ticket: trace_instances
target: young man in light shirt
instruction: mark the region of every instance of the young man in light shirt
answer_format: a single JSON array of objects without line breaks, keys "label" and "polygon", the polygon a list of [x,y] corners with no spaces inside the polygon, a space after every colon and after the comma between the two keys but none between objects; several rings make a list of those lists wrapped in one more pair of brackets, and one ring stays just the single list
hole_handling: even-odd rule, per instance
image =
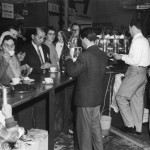
[{"label": "young man in light shirt", "polygon": [[125,127],[121,129],[124,132],[129,133],[133,133],[139,135],[140,135],[142,131],[142,127],[143,107],[143,100],[144,96],[145,88],[147,81],[146,72],[147,74],[147,68],[150,64],[150,49],[148,40],[143,36],[141,27],[141,21],[139,20],[133,19],[135,20],[131,20],[131,22],[129,26],[129,31],[132,37],[133,37],[129,52],[129,54],[127,55],[113,54],[114,58],[117,60],[121,60],[125,62],[125,63],[129,65],[128,69],[125,75],[125,78],[122,83],[120,87],[116,96],[116,100],[117,100],[121,115],[123,119],[125,126]]}]

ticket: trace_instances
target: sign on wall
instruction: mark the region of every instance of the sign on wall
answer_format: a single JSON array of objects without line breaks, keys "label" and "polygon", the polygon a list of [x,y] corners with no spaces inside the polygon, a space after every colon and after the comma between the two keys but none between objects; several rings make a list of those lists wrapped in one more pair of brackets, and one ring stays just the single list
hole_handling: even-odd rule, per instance
[{"label": "sign on wall", "polygon": [[48,11],[52,12],[59,13],[59,5],[58,4],[48,3]]},{"label": "sign on wall", "polygon": [[3,3],[2,4],[2,17],[5,18],[9,18],[13,19],[14,17],[14,5],[13,4]]},{"label": "sign on wall", "polygon": [[[50,3],[48,3],[48,11],[58,13],[63,13],[61,12],[60,11],[60,9],[59,11],[60,7],[58,4]],[[69,8],[69,15],[75,15],[76,14],[75,9],[71,8]]]}]

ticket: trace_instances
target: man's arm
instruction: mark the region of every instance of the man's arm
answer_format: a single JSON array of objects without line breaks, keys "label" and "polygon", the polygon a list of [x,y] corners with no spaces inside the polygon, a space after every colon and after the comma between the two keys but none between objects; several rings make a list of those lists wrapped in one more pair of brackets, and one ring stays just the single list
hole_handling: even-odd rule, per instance
[{"label": "man's arm", "polygon": [[2,56],[0,59],[0,81],[1,79],[4,75],[8,66],[9,66],[9,63],[7,61],[6,62]]},{"label": "man's arm", "polygon": [[76,61],[74,63],[73,60],[71,58],[67,59],[66,62],[66,67],[68,75],[72,77],[77,77],[83,70],[84,72],[85,67],[86,69],[87,64],[86,63],[86,59],[85,54],[81,53],[78,57]]}]

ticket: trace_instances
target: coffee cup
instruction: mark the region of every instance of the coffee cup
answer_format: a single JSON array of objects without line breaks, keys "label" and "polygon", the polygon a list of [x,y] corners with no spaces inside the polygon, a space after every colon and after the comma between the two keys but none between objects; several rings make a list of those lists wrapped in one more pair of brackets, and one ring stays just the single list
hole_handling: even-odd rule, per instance
[{"label": "coffee cup", "polygon": [[13,85],[14,83],[15,85],[20,83],[20,78],[12,78]]},{"label": "coffee cup", "polygon": [[50,67],[50,71],[52,72],[56,72],[57,67],[56,69],[56,67]]},{"label": "coffee cup", "polygon": [[53,79],[49,77],[45,78],[44,77],[45,83],[53,83]]}]

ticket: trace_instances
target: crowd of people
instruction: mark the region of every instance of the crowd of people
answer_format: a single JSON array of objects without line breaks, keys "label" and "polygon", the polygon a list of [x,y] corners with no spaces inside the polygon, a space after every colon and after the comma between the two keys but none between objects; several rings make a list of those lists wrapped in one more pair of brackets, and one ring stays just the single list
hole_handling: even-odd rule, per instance
[{"label": "crowd of people", "polygon": [[[77,141],[80,150],[103,150],[102,133],[100,123],[100,110],[104,101],[104,92],[103,88],[107,62],[107,56],[105,52],[101,51],[95,43],[97,36],[94,29],[91,27],[87,27],[81,30],[79,24],[75,23],[71,25],[71,35],[68,39],[68,35],[63,31],[56,32],[55,27],[47,27],[46,30],[39,27],[33,28],[31,34],[31,41],[20,46],[17,45],[17,37],[23,38],[23,44],[26,40],[18,30],[12,27],[1,35],[0,40],[0,82],[4,85],[8,85],[13,77],[22,77],[21,72],[26,66],[30,68],[28,75],[31,76],[36,74],[40,75],[48,71],[50,67],[55,67],[59,70],[64,64],[67,73],[70,76],[77,79],[76,82],[74,97],[74,105],[76,110],[75,125],[75,131],[77,135]],[[150,48],[148,40],[143,35],[141,29],[141,25],[139,20],[133,19],[129,25],[129,31],[133,39],[130,47],[129,54],[122,55],[114,53],[113,55],[114,59],[124,61],[129,66],[124,79],[116,95],[116,100],[122,117],[124,122],[125,126],[122,130],[123,132],[130,133],[141,134],[142,130],[143,102],[144,92],[147,81],[146,75],[148,66],[150,65]],[[3,105],[2,112],[6,118],[6,125],[4,125],[0,122],[0,143],[10,142],[12,141],[3,137],[1,130],[6,130],[11,137],[15,135],[8,128],[14,129],[17,125],[12,116],[11,107],[9,104]],[[74,61],[69,51],[71,47],[81,47],[83,52],[79,54],[78,58]],[[8,110],[9,115],[6,114]]]},{"label": "crowd of people", "polygon": [[[13,26],[10,26],[7,30],[2,33],[0,37],[0,70],[1,68],[0,75],[0,84],[4,86],[9,86],[13,78],[23,78],[22,70],[29,68],[28,72],[28,76],[41,75],[47,71],[49,71],[50,67],[56,67],[58,70],[61,69],[61,66],[64,65],[65,57],[68,53],[68,36],[64,31],[58,31],[57,33],[54,27],[41,28],[39,27],[32,28],[30,34],[30,38],[28,39],[21,33],[21,29]],[[23,128],[18,127],[17,123],[14,119],[12,115],[12,109],[11,105],[7,104],[3,104],[1,113],[0,126],[0,149],[7,150],[12,148],[17,140],[20,138],[20,134],[24,132]],[[80,29],[78,24],[74,24],[70,35],[72,40],[76,41],[76,42],[69,41],[72,46],[79,46],[77,42],[80,41],[79,36]],[[74,31],[74,27],[79,28]],[[23,130],[22,132],[19,130]]]},{"label": "crowd of people", "polygon": [[36,27],[32,29],[30,29],[30,41],[21,34],[21,30],[18,29],[12,26],[9,27],[8,31],[6,31],[1,34],[0,41],[1,52],[0,59],[0,65],[2,69],[1,73],[0,74],[0,82],[5,85],[9,84],[12,78],[17,77],[22,77],[21,73],[22,69],[26,69],[25,65],[26,66],[31,68],[29,73],[29,77],[35,74],[40,74],[47,71],[51,67],[56,67],[58,70],[61,69],[61,66],[64,66],[65,55],[67,54],[68,48],[68,43],[70,42],[73,46],[80,47],[81,45],[81,41],[79,37],[80,30],[80,26],[76,23],[72,25],[72,31],[70,35],[71,37],[69,42],[68,37],[68,36],[64,31],[60,31],[56,32],[56,30],[54,27],[50,27],[44,28]]}]

